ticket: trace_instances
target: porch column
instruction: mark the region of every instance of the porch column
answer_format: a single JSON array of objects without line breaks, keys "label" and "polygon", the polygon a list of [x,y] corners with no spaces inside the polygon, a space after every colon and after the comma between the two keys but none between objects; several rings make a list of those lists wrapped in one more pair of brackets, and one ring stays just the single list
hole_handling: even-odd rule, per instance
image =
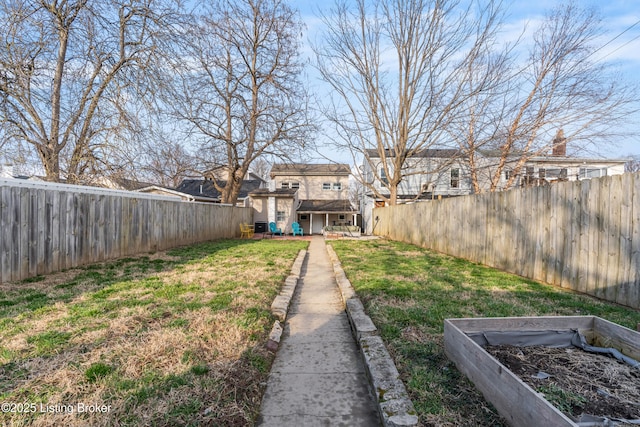
[{"label": "porch column", "polygon": [[326,213],[325,224],[325,226],[329,226],[329,215],[330,214]]},{"label": "porch column", "polygon": [[352,224],[353,226],[357,226],[357,222],[356,224],[357,218],[357,214],[354,214],[352,215],[353,219]]},{"label": "porch column", "polygon": [[268,198],[268,208],[267,206],[268,214],[268,222],[276,222],[276,201],[275,197],[271,196],[269,197]]},{"label": "porch column", "polygon": [[309,215],[310,222],[309,227],[309,235],[312,235],[313,233],[313,215],[311,212]]}]

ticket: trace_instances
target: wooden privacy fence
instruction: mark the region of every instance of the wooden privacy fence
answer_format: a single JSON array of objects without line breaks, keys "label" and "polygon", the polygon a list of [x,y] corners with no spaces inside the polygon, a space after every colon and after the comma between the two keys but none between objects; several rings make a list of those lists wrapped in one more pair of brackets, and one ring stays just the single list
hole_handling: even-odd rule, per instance
[{"label": "wooden privacy fence", "polygon": [[599,298],[640,309],[640,173],[622,175],[488,194],[476,195],[375,209],[372,216],[379,218],[374,230],[375,234],[411,243],[511,272],[519,275],[595,296]]},{"label": "wooden privacy fence", "polygon": [[204,203],[183,202],[176,198],[139,193],[98,189],[88,187],[43,183],[34,183],[10,179],[0,179],[0,283],[13,281],[105,260],[141,253],[161,250],[213,239],[235,237],[239,232],[239,223],[252,222],[252,209]]}]

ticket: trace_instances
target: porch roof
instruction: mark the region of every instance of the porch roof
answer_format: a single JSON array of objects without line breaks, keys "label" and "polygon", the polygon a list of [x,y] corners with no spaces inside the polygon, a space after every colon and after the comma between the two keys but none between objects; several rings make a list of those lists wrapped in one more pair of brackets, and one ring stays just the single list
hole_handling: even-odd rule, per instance
[{"label": "porch roof", "polygon": [[297,210],[297,213],[340,213],[353,214],[358,212],[351,206],[350,200],[303,200]]}]

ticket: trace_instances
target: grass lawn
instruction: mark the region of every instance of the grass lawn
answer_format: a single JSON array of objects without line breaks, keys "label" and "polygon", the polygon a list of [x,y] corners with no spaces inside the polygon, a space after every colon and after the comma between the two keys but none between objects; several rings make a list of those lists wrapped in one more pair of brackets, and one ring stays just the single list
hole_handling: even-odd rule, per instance
[{"label": "grass lawn", "polygon": [[223,240],[140,257],[124,259],[67,271],[0,287],[0,402],[14,403],[12,407],[3,406],[0,418],[1,426],[42,425],[84,426],[89,425],[146,426],[253,425],[273,356],[263,348],[274,319],[269,309],[299,250],[309,245],[307,241],[257,241]]},{"label": "grass lawn", "polygon": [[380,333],[395,361],[418,413],[421,424],[428,426],[496,426],[505,425],[494,409],[445,356],[443,341],[443,322],[445,318],[559,315],[595,315],[633,329],[640,321],[640,312],[547,285],[407,244],[384,240],[356,241],[332,241],[331,243],[341,260],[344,269]]}]

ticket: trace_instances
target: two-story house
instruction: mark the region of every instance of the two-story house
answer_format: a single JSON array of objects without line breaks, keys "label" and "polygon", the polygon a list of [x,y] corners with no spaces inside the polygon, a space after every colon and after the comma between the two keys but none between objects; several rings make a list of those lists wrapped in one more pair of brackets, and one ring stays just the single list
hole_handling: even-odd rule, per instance
[{"label": "two-story house", "polygon": [[[456,196],[470,193],[471,189],[470,175],[467,164],[461,161],[458,150],[448,149],[426,149],[418,152],[405,161],[402,173],[405,177],[399,185],[398,192],[398,199],[406,200]],[[374,186],[377,192],[388,197],[389,191],[385,186],[387,179],[377,150],[368,150],[367,154],[371,161],[363,164],[363,177]],[[393,156],[392,152],[387,152],[387,157]]]},{"label": "two-story house", "polygon": [[349,177],[351,172],[349,166],[344,164],[277,164],[272,166],[270,174],[270,188],[257,190],[250,193],[254,210],[254,220],[255,224],[274,222],[286,232],[290,232],[292,222],[299,222],[307,234],[322,233],[323,227],[333,225],[350,225],[355,224],[358,212],[352,207],[349,198]]}]

